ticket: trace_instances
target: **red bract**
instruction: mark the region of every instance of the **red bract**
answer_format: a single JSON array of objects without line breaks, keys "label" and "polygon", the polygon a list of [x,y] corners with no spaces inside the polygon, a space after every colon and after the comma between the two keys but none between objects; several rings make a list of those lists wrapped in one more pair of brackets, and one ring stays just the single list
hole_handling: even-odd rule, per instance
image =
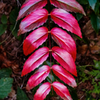
[{"label": "red bract", "polygon": [[61,66],[57,65],[53,65],[52,68],[53,71],[55,75],[59,77],[59,78],[67,84],[73,87],[76,87],[77,86],[75,81],[74,77],[63,68]]},{"label": "red bract", "polygon": [[[73,76],[71,75],[77,76],[76,65],[75,66],[76,54],[76,47],[75,42],[69,34],[65,31],[60,28],[55,27],[51,29],[51,28],[50,24],[54,21],[57,25],[77,35],[81,38],[82,38],[82,35],[78,22],[73,15],[66,11],[74,12],[78,12],[81,13],[85,15],[85,13],[81,5],[75,0],[26,0],[24,4],[22,6],[17,19],[18,20],[23,17],[26,16],[22,21],[21,21],[19,30],[18,35],[22,34],[29,31],[33,30],[26,38],[24,41],[23,46],[23,50],[25,55],[27,55],[31,53],[41,45],[47,40],[46,45],[47,43],[48,47],[44,47],[40,48],[33,53],[26,61],[23,67],[22,73],[22,77],[23,76],[29,73],[35,69],[37,68],[37,70],[30,78],[27,83],[26,89],[29,90],[40,84],[40,83],[44,81],[49,74],[50,72],[50,76],[49,78],[51,81],[50,83],[48,82],[42,84],[36,92],[33,100],[44,100],[49,93],[51,89],[51,85],[52,86],[55,92],[65,100],[72,100],[72,99],[68,90],[66,86],[65,87],[62,83],[56,82],[52,82],[52,76],[55,74],[59,79],[65,82],[65,84],[68,84],[69,86],[76,87],[77,85]],[[50,60],[50,66],[46,65],[41,65],[43,66],[38,69],[38,68],[43,62],[47,60],[48,57]],[[53,7],[48,7],[48,12],[45,8],[44,10],[43,7],[47,4],[49,4],[46,6],[51,6],[51,4],[58,8],[53,9],[49,9]],[[54,58],[58,63],[59,61],[60,65],[52,65],[52,58]],[[59,46],[60,47],[54,46],[53,48],[52,40],[51,42],[51,37]],[[41,27],[39,26],[43,25],[46,21],[49,23],[44,25],[47,26],[49,27]],[[39,28],[35,30],[34,31],[35,28]],[[49,14],[47,13],[50,12]],[[50,58],[49,56],[50,54]],[[52,73],[53,71],[53,75]]]},{"label": "red bract", "polygon": [[61,83],[57,82],[53,82],[52,85],[55,92],[65,100],[72,100],[72,99],[68,90],[66,86],[65,86]]},{"label": "red bract", "polygon": [[38,9],[40,9],[46,5],[47,4],[47,0],[27,0],[22,6],[17,19],[18,20],[29,14],[29,13],[34,11]]},{"label": "red bract", "polygon": [[77,12],[81,13],[85,15],[85,13],[81,5],[75,0],[50,0],[51,4],[55,6],[56,7],[63,9],[67,11],[73,12]]},{"label": "red bract", "polygon": [[76,46],[74,41],[70,35],[65,31],[59,28],[56,27],[52,29],[51,32],[52,37],[55,42],[62,48],[68,51],[72,56],[75,61],[76,57]]},{"label": "red bract", "polygon": [[38,90],[37,91],[35,95],[34,94],[34,99],[32,100],[44,100],[45,98],[49,93],[51,88],[51,84],[49,82],[45,82],[47,83],[42,84]]},{"label": "red bract", "polygon": [[28,81],[27,86],[27,90],[29,90],[33,88],[39,84],[44,80],[45,80],[45,78],[49,75],[50,71],[50,67],[46,65],[43,66],[36,71],[30,78]]},{"label": "red bract", "polygon": [[48,37],[48,29],[46,27],[43,27],[39,28],[35,30],[31,33],[30,32],[30,36],[29,34],[24,41],[23,46],[23,50],[25,55],[27,55],[31,53],[32,52],[37,48],[44,42],[45,42]]},{"label": "red bract", "polygon": [[44,47],[42,48],[41,48],[34,52],[26,61],[23,67],[22,73],[22,77],[23,76],[34,70],[36,68],[40,66],[38,65],[40,65],[48,58],[49,54],[49,48],[45,47]]},{"label": "red bract", "polygon": [[18,34],[19,35],[32,30],[36,28],[37,27],[38,27],[44,24],[46,21],[48,17],[48,11],[45,9],[40,9],[38,10],[37,10],[31,13],[27,16],[21,21],[20,28]]},{"label": "red bract", "polygon": [[74,75],[77,76],[76,66],[74,61],[71,55],[65,50],[61,48],[57,47],[53,47],[52,50],[52,54],[54,58],[55,59],[68,71]]},{"label": "red bract", "polygon": [[61,27],[77,35],[81,38],[82,38],[82,36],[80,28],[78,23],[76,19],[69,13],[62,9],[55,9],[50,13],[51,15],[51,17],[53,21]]}]

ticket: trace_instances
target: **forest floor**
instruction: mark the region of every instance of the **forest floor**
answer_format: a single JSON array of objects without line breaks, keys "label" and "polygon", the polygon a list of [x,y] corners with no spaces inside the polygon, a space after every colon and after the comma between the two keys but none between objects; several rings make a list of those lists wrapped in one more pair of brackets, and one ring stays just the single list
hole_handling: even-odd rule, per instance
[{"label": "forest floor", "polygon": [[[87,74],[88,72],[94,70],[93,66],[91,65],[94,65],[94,60],[99,61],[100,61],[100,31],[98,36],[96,34],[91,25],[90,19],[86,16],[84,16],[79,22],[80,25],[83,33],[84,33],[84,39],[86,39],[85,43],[84,40],[80,40],[75,37],[74,40],[76,41],[77,49],[77,56],[76,63],[79,75],[78,76],[76,79],[78,85],[75,89],[77,92],[78,100],[93,100],[91,99],[86,99],[87,97],[87,93],[88,91],[92,91],[94,88],[93,84],[92,83],[92,77]],[[19,41],[16,37],[12,35],[10,30],[9,29],[9,23],[8,21],[8,25],[7,29],[4,34],[0,36],[0,43],[3,41],[5,41],[1,44],[0,45],[0,69],[5,68],[11,68],[12,70],[12,74],[11,76],[14,80],[12,90],[8,97],[9,98],[3,99],[6,100],[16,100],[16,93],[17,87],[19,87],[23,89],[28,96],[30,100],[34,99],[33,98],[33,95],[31,91],[27,91],[25,88],[27,83],[27,76],[21,77],[21,73],[24,63],[25,62],[27,58],[23,53],[22,46],[24,38],[24,34],[21,41]],[[3,2],[0,2],[0,19],[3,13],[4,14],[9,18],[9,15],[13,8],[17,6],[17,7],[20,6],[20,4],[16,4],[16,0],[3,0]],[[100,98],[97,93],[91,93],[91,95],[94,99],[95,100],[99,100]],[[57,97],[53,97],[49,99],[52,100],[61,100]],[[90,67],[85,67],[87,68],[81,71],[80,70],[82,66],[86,66],[85,65]],[[20,0],[21,5],[24,2],[24,1],[25,0]],[[83,73],[85,73],[85,76],[82,77]],[[85,78],[86,80],[82,81],[84,80],[81,78]],[[82,76],[81,74],[82,72]],[[97,81],[98,83],[98,80]]]}]

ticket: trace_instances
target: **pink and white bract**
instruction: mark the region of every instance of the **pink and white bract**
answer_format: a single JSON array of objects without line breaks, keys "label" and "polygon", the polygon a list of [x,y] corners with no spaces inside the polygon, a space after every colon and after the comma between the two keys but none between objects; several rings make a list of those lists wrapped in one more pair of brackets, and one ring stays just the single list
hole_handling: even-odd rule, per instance
[{"label": "pink and white bract", "polygon": [[24,39],[23,48],[24,54],[27,55],[31,53],[32,52],[41,45],[44,43],[42,42],[45,42],[48,37],[48,29],[45,27],[41,27],[35,30],[27,36],[25,40]]},{"label": "pink and white bract", "polygon": [[[71,75],[77,76],[77,72],[75,63],[76,57],[76,46],[75,42],[71,36],[69,35],[67,31],[69,31],[77,35],[81,38],[82,38],[82,34],[78,22],[73,15],[68,12],[76,12],[81,13],[85,15],[85,13],[81,5],[75,0],[26,0],[24,4],[22,6],[19,12],[19,14],[17,20],[22,19],[20,18],[26,17],[21,21],[18,33],[18,35],[20,35],[30,31],[32,31],[26,38],[24,41],[23,46],[23,51],[26,56],[32,53],[28,58],[25,63],[23,67],[22,73],[21,77],[33,71],[37,68],[36,72],[30,77],[27,83],[26,87],[27,91],[32,89],[41,83],[43,83],[37,90],[34,96],[33,100],[44,100],[49,93],[52,88],[55,91],[57,95],[61,96],[62,99],[67,100],[72,100],[71,96],[66,86],[59,82],[58,81],[60,80],[54,79],[57,81],[53,82],[52,77],[54,74],[61,80],[66,84],[67,84],[72,87],[76,87],[77,85],[75,81],[75,78]],[[50,58],[50,65],[43,65],[43,63],[46,64],[47,57],[49,60]],[[58,46],[53,46],[51,40],[51,38],[55,41]],[[53,59],[52,61],[53,57],[59,64],[59,65],[56,64],[52,65]],[[52,28],[51,23],[57,24],[60,27],[53,27]],[[48,76],[51,81],[47,82],[44,83],[44,81]],[[46,40],[45,44],[49,44],[48,47],[43,47],[43,44]],[[51,9],[49,9],[51,5],[52,5],[57,8]],[[43,7],[47,5],[48,6],[48,10],[44,9]],[[49,23],[44,25],[46,26],[42,26],[46,21]],[[42,44],[42,48],[37,48]]]},{"label": "pink and white bract", "polygon": [[33,30],[38,27],[42,25],[47,21],[48,15],[48,11],[45,9],[41,9],[37,10],[31,13],[22,20],[20,24],[20,28],[18,34],[19,35],[29,31]]}]

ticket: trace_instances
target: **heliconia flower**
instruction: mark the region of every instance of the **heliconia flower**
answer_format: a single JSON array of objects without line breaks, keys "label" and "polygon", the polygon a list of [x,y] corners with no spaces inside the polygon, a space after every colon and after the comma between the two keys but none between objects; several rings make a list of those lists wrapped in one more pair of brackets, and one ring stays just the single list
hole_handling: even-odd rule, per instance
[{"label": "heliconia flower", "polygon": [[74,12],[78,12],[83,14],[86,15],[81,5],[75,0],[50,0],[51,4],[55,6],[56,7],[63,9],[67,11]]},{"label": "heliconia flower", "polygon": [[44,43],[48,37],[48,29],[45,27],[41,27],[35,30],[27,36],[25,40],[24,39],[23,48],[24,54],[27,55],[31,53],[32,52],[41,45],[42,45],[43,41]]},{"label": "heliconia flower", "polygon": [[53,88],[57,95],[61,96],[62,99],[67,100],[72,100],[71,96],[66,86],[65,87],[62,83],[58,82],[53,82],[52,84]]},{"label": "heliconia flower", "polygon": [[51,89],[51,84],[48,82],[44,83],[43,83],[36,92],[35,96],[34,94],[34,99],[32,100],[44,100],[45,98],[49,93]]},{"label": "heliconia flower", "polygon": [[50,14],[53,21],[61,27],[77,35],[81,38],[82,38],[82,35],[81,30],[79,26],[78,21],[73,17],[75,16],[73,16],[69,13],[66,11],[62,9],[53,9],[53,10]]},{"label": "heliconia flower", "polygon": [[72,56],[75,62],[76,58],[76,46],[75,42],[71,36],[65,31],[59,28],[55,27],[52,29],[51,30],[51,34],[54,41],[62,48],[68,51]]},{"label": "heliconia flower", "polygon": [[55,75],[67,84],[73,87],[76,87],[77,86],[75,81],[74,77],[63,68],[61,66],[57,65],[53,65],[52,68],[53,71]]},{"label": "heliconia flower", "polygon": [[36,71],[29,79],[27,84],[26,89],[29,90],[33,88],[39,84],[44,80],[45,80],[45,78],[49,75],[50,71],[50,67],[46,65],[44,65]]},{"label": "heliconia flower", "polygon": [[49,54],[49,48],[45,47],[43,47],[39,49],[32,54],[26,61],[23,67],[22,74],[21,76],[23,76],[34,70],[36,68],[40,66],[38,65],[40,65],[48,58]]},{"label": "heliconia flower", "polygon": [[37,10],[31,13],[22,20],[20,24],[20,28],[18,32],[18,35],[22,34],[29,31],[33,30],[38,27],[42,25],[47,21],[48,15],[48,11],[45,9],[40,9],[38,10]]},{"label": "heliconia flower", "polygon": [[26,1],[21,7],[20,11],[19,12],[19,16],[18,14],[17,20],[21,19],[22,18],[32,12],[38,9],[40,9],[44,7],[47,3],[47,0],[26,0]]},{"label": "heliconia flower", "polygon": [[69,72],[76,76],[77,76],[76,66],[74,61],[70,53],[69,53],[65,50],[59,47],[53,47],[52,50],[52,55],[54,58],[55,59]]}]

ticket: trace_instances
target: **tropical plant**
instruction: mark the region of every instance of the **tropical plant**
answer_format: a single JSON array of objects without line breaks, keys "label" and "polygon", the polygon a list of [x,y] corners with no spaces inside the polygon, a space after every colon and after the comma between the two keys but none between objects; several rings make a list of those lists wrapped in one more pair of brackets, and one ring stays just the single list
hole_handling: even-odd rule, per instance
[{"label": "tropical plant", "polygon": [[[50,66],[46,65],[44,65],[37,70],[30,78],[27,83],[26,88],[29,90],[33,88],[42,82],[50,73],[50,76],[51,82],[44,82],[36,92],[34,96],[34,100],[43,100],[49,93],[51,89],[52,88],[53,88],[55,92],[65,100],[72,100],[72,99],[68,90],[66,86],[61,83],[57,81],[52,81],[53,73],[60,79],[70,86],[74,87],[78,86],[77,85],[74,78],[71,74],[72,74],[77,77],[77,72],[75,63],[76,55],[76,47],[75,43],[73,39],[65,30],[69,31],[77,35],[81,38],[82,38],[82,36],[80,28],[78,22],[73,15],[68,12],[77,12],[81,13],[85,15],[85,13],[82,7],[77,1],[73,0],[26,0],[24,4],[22,6],[17,19],[18,20],[26,16],[21,22],[20,24],[20,28],[18,34],[19,35],[23,34],[32,30],[33,30],[26,38],[24,41],[23,46],[23,51],[26,56],[30,54],[35,50],[36,50],[26,61],[23,67],[22,73],[21,77],[29,73],[40,66],[49,56],[50,62]],[[49,36],[49,46],[40,48],[37,51],[36,49],[46,41]],[[53,47],[51,42],[51,38],[60,46],[55,46]],[[60,65],[54,64],[56,65],[51,65],[53,57]],[[39,27],[44,24],[48,19],[48,28],[43,26],[44,27]],[[52,22],[55,21],[53,22],[59,26],[59,27],[51,27],[51,22]],[[47,3],[48,9],[47,11],[44,7]],[[64,28],[63,29],[59,28],[60,27]],[[33,29],[38,28],[35,30]]]}]

